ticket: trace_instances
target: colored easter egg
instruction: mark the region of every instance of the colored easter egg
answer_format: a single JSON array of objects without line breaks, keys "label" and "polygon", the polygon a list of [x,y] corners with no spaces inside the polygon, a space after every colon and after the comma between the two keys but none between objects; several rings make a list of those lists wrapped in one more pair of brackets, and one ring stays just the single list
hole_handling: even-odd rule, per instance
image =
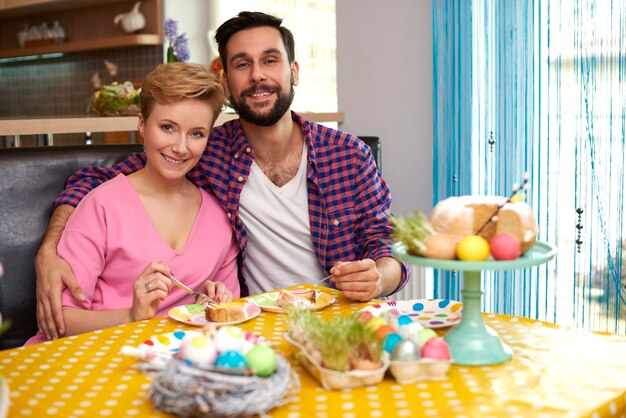
[{"label": "colored easter egg", "polygon": [[241,351],[241,349],[245,340],[244,333],[242,329],[238,327],[234,326],[224,326],[219,328],[215,334],[214,339],[217,350],[221,353],[228,351]]},{"label": "colored easter egg", "polygon": [[419,341],[420,343],[420,347],[423,347],[427,341],[438,336],[436,332],[433,329],[429,328],[424,328],[418,332]]},{"label": "colored easter egg", "polygon": [[246,360],[242,354],[236,351],[227,351],[220,354],[217,358],[215,362],[215,367],[228,368],[244,368],[248,366]]},{"label": "colored easter egg", "polygon": [[412,322],[399,328],[398,332],[403,339],[410,339],[419,345],[419,333],[424,327],[420,323],[416,322]]},{"label": "colored easter egg", "polygon": [[427,358],[439,360],[450,360],[451,356],[449,347],[443,338],[437,337],[428,340],[423,346],[421,352],[422,357]]},{"label": "colored easter egg", "polygon": [[244,331],[244,340],[241,345],[240,350],[240,351],[243,355],[247,354],[247,352],[262,341],[262,338],[257,334],[248,331]]},{"label": "colored easter egg", "polygon": [[253,333],[254,332],[245,331],[244,334],[244,338],[245,340],[250,342],[255,345],[259,343],[262,339],[260,335]]},{"label": "colored easter egg", "polygon": [[489,256],[489,243],[482,237],[475,235],[469,235],[462,239],[457,246],[456,253],[458,258],[463,261],[485,261]]},{"label": "colored easter egg", "polygon": [[376,330],[382,326],[386,325],[387,323],[385,320],[379,317],[373,317],[367,322],[366,327],[372,329],[372,330]]},{"label": "colored easter egg", "polygon": [[494,259],[499,260],[516,260],[521,254],[521,245],[519,240],[513,235],[509,233],[496,233],[490,241],[490,252]]},{"label": "colored easter egg", "polygon": [[384,339],[387,335],[391,333],[395,333],[396,331],[392,326],[388,325],[385,325],[380,327],[376,330],[376,334],[379,339]]},{"label": "colored easter egg", "polygon": [[399,334],[395,333],[389,333],[385,338],[383,346],[384,346],[384,350],[388,352],[389,353],[391,353],[395,347],[402,339],[402,338]]},{"label": "colored easter egg", "polygon": [[203,367],[213,365],[217,357],[217,350],[213,341],[204,334],[191,333],[183,338],[180,345],[178,355],[180,359],[190,366]]},{"label": "colored easter egg", "polygon": [[383,312],[380,317],[389,325],[397,329],[398,325],[398,321],[397,320],[398,318],[401,314],[399,310],[395,308],[393,308]]},{"label": "colored easter egg", "polygon": [[367,311],[364,311],[359,314],[358,319],[363,323],[367,323],[372,317],[373,319],[373,315],[371,312]]},{"label": "colored easter egg", "polygon": [[409,361],[418,360],[420,357],[420,350],[419,346],[412,341],[407,339],[404,339],[398,342],[391,353],[390,359],[393,361]]},{"label": "colored easter egg", "polygon": [[264,344],[258,344],[248,351],[248,352],[245,356],[248,366],[256,376],[263,377],[270,376],[276,369],[277,362],[276,361],[276,354],[272,348]]},{"label": "colored easter egg", "polygon": [[442,259],[447,259],[452,260],[456,258],[456,248],[457,244],[455,238],[449,234],[441,233],[434,233],[425,239],[426,249],[425,255],[427,258]]}]

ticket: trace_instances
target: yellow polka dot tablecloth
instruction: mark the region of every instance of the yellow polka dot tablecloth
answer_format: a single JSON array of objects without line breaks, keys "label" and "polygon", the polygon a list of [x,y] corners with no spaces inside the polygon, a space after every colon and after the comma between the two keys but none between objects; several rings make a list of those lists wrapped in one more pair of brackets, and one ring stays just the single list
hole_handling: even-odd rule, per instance
[{"label": "yellow polka dot tablecloth", "polygon": [[[283,335],[286,330],[286,314],[264,312],[239,326],[243,329],[257,333],[269,340],[291,363],[301,379],[301,391],[293,401],[269,412],[272,417],[455,417],[459,418],[480,417],[626,417],[626,337],[596,334],[562,328],[552,324],[519,317],[483,313],[484,324],[495,330],[513,350],[513,360],[494,366],[452,366],[445,381],[421,382],[404,385],[398,384],[388,373],[379,385],[334,391],[324,390],[294,358]],[[138,360],[118,353],[124,345],[138,346],[152,337],[194,328],[166,317],[133,323],[23,348],[0,351],[0,373],[10,388],[8,417],[164,417],[171,416],[154,409],[148,396],[150,379],[138,370]],[[337,292],[337,302],[320,311],[323,316],[346,315],[369,305],[349,302]]]}]

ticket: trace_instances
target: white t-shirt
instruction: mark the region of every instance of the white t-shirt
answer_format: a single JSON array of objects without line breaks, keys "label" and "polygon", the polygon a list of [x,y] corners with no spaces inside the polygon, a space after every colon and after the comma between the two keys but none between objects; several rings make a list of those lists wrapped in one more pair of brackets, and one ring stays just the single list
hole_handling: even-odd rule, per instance
[{"label": "white t-shirt", "polygon": [[250,173],[241,193],[239,214],[246,228],[248,240],[246,257],[243,268],[250,294],[262,293],[295,284],[304,283],[313,283],[326,275],[315,254],[310,232],[306,171],[307,151],[305,144],[297,174],[285,185],[278,187],[268,179],[259,166],[253,161]]}]

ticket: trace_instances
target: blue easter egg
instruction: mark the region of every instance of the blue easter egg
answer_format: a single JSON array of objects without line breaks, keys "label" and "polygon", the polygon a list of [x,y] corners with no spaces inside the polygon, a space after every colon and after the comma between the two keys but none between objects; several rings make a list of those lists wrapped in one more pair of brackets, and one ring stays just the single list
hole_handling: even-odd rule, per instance
[{"label": "blue easter egg", "polygon": [[390,333],[385,337],[384,344],[384,350],[388,352],[389,353],[391,353],[395,347],[402,339],[402,337],[397,333]]},{"label": "blue easter egg", "polygon": [[234,351],[227,351],[220,354],[217,358],[215,364],[216,367],[227,368],[243,368],[247,367],[247,363],[244,357],[241,353]]}]

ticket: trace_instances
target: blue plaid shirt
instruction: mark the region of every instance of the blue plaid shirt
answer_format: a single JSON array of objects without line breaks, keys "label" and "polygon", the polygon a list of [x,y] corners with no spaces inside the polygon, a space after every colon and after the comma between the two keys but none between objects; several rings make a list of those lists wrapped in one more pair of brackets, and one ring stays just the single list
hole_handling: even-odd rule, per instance
[{"label": "blue plaid shirt", "polygon": [[[375,260],[392,256],[389,235],[392,229],[389,218],[391,201],[390,190],[377,169],[370,148],[355,136],[307,121],[293,111],[291,116],[302,128],[308,148],[307,169],[308,204],[311,236],[318,260],[327,271],[338,261],[351,261],[367,258]],[[247,232],[239,214],[239,200],[254,158],[254,150],[245,137],[239,120],[235,119],[213,129],[206,148],[198,164],[188,173],[188,178],[217,197],[224,208],[236,233],[242,256],[241,263],[246,257]],[[135,153],[122,163],[109,167],[85,167],[71,176],[66,189],[56,199],[54,205],[68,204],[75,206],[89,191],[120,173],[129,174],[144,166],[146,156],[142,153]],[[396,290],[397,292],[408,282],[408,267],[403,263],[401,283]],[[247,294],[247,286],[242,278],[242,295]]]}]

